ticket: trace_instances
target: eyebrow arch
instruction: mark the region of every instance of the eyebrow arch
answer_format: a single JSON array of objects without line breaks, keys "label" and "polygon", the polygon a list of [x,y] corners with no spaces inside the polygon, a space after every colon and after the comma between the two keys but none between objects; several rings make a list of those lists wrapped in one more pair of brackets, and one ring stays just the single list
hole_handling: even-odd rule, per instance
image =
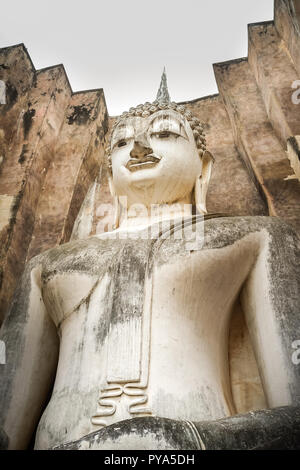
[{"label": "eyebrow arch", "polygon": [[129,126],[125,124],[119,124],[115,130],[113,131],[116,132],[116,133],[125,129]]},{"label": "eyebrow arch", "polygon": [[167,120],[172,121],[182,126],[183,124],[180,120],[176,119],[173,115],[169,114],[162,114],[158,116],[154,116],[150,122],[149,125],[153,125],[154,122],[159,119],[162,120]]},{"label": "eyebrow arch", "polygon": [[119,138],[120,135],[126,134],[131,132],[134,130],[133,126],[129,126],[125,124],[121,124],[123,125],[119,125],[114,131],[112,135],[112,140],[116,139],[114,138]]}]

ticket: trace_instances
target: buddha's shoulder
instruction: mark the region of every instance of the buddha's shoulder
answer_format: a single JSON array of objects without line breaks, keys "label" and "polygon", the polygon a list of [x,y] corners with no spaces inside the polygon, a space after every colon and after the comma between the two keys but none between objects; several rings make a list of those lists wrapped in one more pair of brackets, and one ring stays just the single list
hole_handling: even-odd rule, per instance
[{"label": "buddha's shoulder", "polygon": [[223,233],[241,234],[241,235],[264,230],[271,234],[282,233],[282,232],[297,235],[297,233],[292,225],[289,224],[279,217],[265,216],[226,216],[214,217],[212,216],[205,220],[205,233],[213,232],[221,237]]},{"label": "buddha's shoulder", "polygon": [[107,266],[112,259],[116,256],[120,249],[119,244],[109,240],[104,240],[98,237],[92,237],[84,239],[76,240],[51,248],[34,257],[27,265],[27,270],[31,270],[40,266],[41,272],[46,272],[50,271],[58,273],[63,272],[83,272],[91,274],[98,273],[102,266]]},{"label": "buddha's shoulder", "polygon": [[[33,258],[30,263],[31,268],[41,264],[45,272],[69,272],[73,271],[97,274],[110,265],[119,257],[120,251],[126,249],[128,259],[137,256],[139,251],[141,256],[148,256],[152,246],[157,245],[155,240],[142,239],[136,240],[96,236],[85,239],[72,241],[48,250]],[[204,228],[196,233],[205,238],[202,247],[206,249],[230,245],[236,241],[252,233],[260,232],[284,244],[291,240],[299,239],[294,228],[278,217],[259,216],[211,216],[200,222]],[[153,250],[157,253],[165,251],[170,254],[186,251],[186,240],[174,240],[166,238],[162,243],[158,242],[159,250]]]},{"label": "buddha's shoulder", "polygon": [[271,240],[276,241],[277,244],[285,245],[290,242],[295,243],[299,243],[299,237],[297,232],[294,227],[286,222],[282,218],[267,216],[226,216],[222,217],[212,217],[205,221],[204,226],[204,238],[206,247],[219,245],[223,246],[234,242],[252,234],[260,233],[262,237],[267,237]]}]

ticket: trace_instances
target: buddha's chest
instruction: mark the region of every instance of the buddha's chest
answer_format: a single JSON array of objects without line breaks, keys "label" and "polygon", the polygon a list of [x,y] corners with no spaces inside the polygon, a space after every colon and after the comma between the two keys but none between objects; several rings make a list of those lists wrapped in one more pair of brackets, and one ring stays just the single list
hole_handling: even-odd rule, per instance
[{"label": "buddha's chest", "polygon": [[[149,264],[136,256],[131,266],[127,257],[120,260],[116,269],[109,268],[100,276],[77,273],[61,273],[54,276],[44,285],[43,296],[47,309],[58,326],[61,336],[60,360],[70,372],[74,366],[74,376],[87,381],[91,379],[106,389],[113,384],[122,384],[135,383],[142,387],[148,382],[149,368],[156,364],[153,370],[157,377],[169,368],[185,376],[188,364],[194,372],[194,366],[198,364],[201,357],[209,358],[220,354],[220,348],[225,342],[228,321],[233,305],[253,263],[254,255],[252,250],[233,246],[216,250],[207,250],[180,256],[167,262],[154,264],[149,270]],[[92,376],[87,379],[86,370]],[[66,380],[65,372],[62,381]]]},{"label": "buddha's chest", "polygon": [[190,253],[180,250],[168,253],[169,256],[155,258],[148,247],[141,250],[134,249],[133,245],[124,247],[102,262],[103,252],[97,253],[98,270],[93,265],[93,259],[84,271],[66,265],[64,269],[57,270],[54,266],[44,273],[42,281],[42,294],[47,310],[58,327],[83,305],[95,304],[98,317],[104,319],[111,326],[136,319],[142,322],[147,308],[147,303],[152,305],[149,309],[160,312],[160,316],[174,317],[179,316],[188,321],[204,322],[208,317],[210,322],[214,311],[217,313],[220,308],[226,309],[253,264],[257,253],[252,244],[244,240],[223,248],[202,250]]}]

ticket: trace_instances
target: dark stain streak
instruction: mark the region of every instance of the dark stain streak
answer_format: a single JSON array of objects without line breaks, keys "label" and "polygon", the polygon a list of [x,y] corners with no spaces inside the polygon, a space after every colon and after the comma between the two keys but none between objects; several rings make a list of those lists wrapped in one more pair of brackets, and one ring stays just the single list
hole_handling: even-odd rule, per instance
[{"label": "dark stain streak", "polygon": [[1,427],[0,430],[0,450],[6,450],[8,448],[9,442],[9,441],[8,437],[5,432]]},{"label": "dark stain streak", "polygon": [[101,141],[102,143],[108,131],[109,125],[108,115],[109,114],[105,113],[101,126],[97,126],[96,133],[97,138],[96,141],[96,145],[98,146]]},{"label": "dark stain streak", "polygon": [[143,309],[143,302],[144,284],[147,258],[145,255],[143,250],[139,250],[136,245],[130,241],[123,249],[117,264],[114,269],[114,273],[113,280],[114,284],[113,291],[113,302],[111,314],[111,324],[127,321],[130,317],[141,317]]},{"label": "dark stain streak", "polygon": [[7,101],[6,105],[3,105],[7,108],[5,109],[8,110],[13,107],[13,106],[16,102],[18,98],[18,92],[16,88],[8,81],[7,83],[6,81],[6,101]]},{"label": "dark stain streak", "polygon": [[29,132],[32,125],[33,119],[35,115],[35,109],[28,109],[25,113],[23,117],[23,124],[24,134],[24,138],[27,138]]},{"label": "dark stain streak", "polygon": [[67,121],[69,125],[75,124],[80,125],[85,125],[89,120],[93,120],[91,115],[92,111],[92,107],[88,107],[84,105],[77,105],[79,106],[74,106],[72,107],[73,109],[71,113],[67,118]]},{"label": "dark stain streak", "polygon": [[295,137],[294,136],[287,138],[287,141],[291,146],[298,157],[299,161],[300,159],[300,151],[298,143]]},{"label": "dark stain streak", "polygon": [[34,74],[33,79],[32,86],[33,88],[37,88],[37,78],[36,74]]},{"label": "dark stain streak", "polygon": [[19,163],[22,164],[24,163],[26,159],[26,155],[28,150],[28,145],[26,144],[24,144],[22,148],[22,150],[18,160]]}]

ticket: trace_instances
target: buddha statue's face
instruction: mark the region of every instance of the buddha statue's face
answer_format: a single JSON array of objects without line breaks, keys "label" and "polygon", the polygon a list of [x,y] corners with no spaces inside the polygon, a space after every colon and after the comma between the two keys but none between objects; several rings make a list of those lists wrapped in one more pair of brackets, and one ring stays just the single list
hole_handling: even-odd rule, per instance
[{"label": "buddha statue's face", "polygon": [[119,196],[127,196],[128,205],[139,203],[145,204],[148,208],[152,204],[167,204],[184,200],[188,201],[195,185],[195,181],[201,173],[202,165],[195,142],[193,132],[187,120],[180,114],[172,110],[161,110],[147,117],[129,117],[118,125],[113,132],[111,143],[111,157],[113,184],[115,193]]}]

